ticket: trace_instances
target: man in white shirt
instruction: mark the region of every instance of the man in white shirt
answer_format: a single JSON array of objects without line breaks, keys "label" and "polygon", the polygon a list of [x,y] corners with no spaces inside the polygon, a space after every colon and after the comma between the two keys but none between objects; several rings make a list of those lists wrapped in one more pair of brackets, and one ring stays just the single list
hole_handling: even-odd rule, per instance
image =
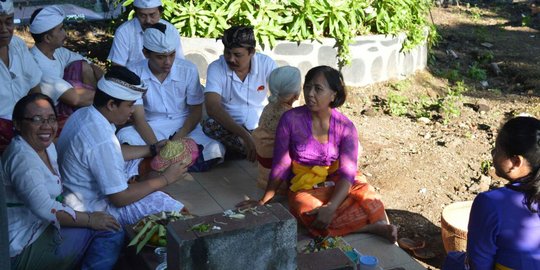
[{"label": "man in white shirt", "polygon": [[[133,4],[135,12],[135,17],[119,26],[115,33],[111,49],[108,58],[112,63],[114,65],[126,66],[131,63],[135,63],[145,59],[143,52],[143,32],[149,26],[159,22],[167,25],[167,27],[175,27],[167,21],[161,19],[163,8],[160,0],[134,0]],[[174,38],[178,40],[178,45],[175,51],[177,56],[175,57],[184,58],[183,52],[178,31],[175,31],[175,34]]]},{"label": "man in white shirt", "polygon": [[[161,23],[157,23],[145,29],[143,42],[144,46],[143,52],[147,59],[128,66],[148,87],[146,95],[135,103],[133,118],[134,125],[121,129],[117,135],[121,143],[126,143],[130,145],[150,145],[165,139],[179,140],[185,137],[191,137],[203,150],[197,161],[190,167],[190,171],[204,171],[209,169],[212,164],[222,160],[225,149],[220,143],[206,136],[203,132],[199,123],[202,116],[202,103],[205,101],[196,66],[189,61],[175,57],[178,40],[174,38],[176,29]],[[127,162],[127,168],[128,178],[139,173],[139,164],[141,160]]]},{"label": "man in white shirt", "polygon": [[224,47],[224,54],[217,60],[211,63],[208,68],[205,92],[205,105],[209,118],[203,121],[203,130],[206,135],[223,143],[227,149],[245,155],[248,160],[255,161],[256,155],[254,142],[251,133],[257,126],[262,111],[267,102],[267,80],[270,73],[278,66],[271,58],[255,51],[256,43],[252,27],[234,26],[224,32],[222,40]]},{"label": "man in white shirt", "polygon": [[[79,109],[72,114],[66,123],[57,143],[58,161],[64,182],[65,203],[77,211],[105,211],[112,215],[123,225],[132,224],[145,216],[163,211],[181,211],[184,205],[158,190],[183,178],[187,165],[180,162],[175,163],[168,167],[161,175],[149,177],[143,181],[128,184],[128,179],[124,172],[124,160],[127,160],[151,156],[153,147],[147,146],[139,146],[121,145],[115,135],[115,125],[124,125],[133,112],[133,106],[136,100],[140,99],[146,90],[146,86],[142,84],[138,76],[124,67],[118,66],[113,66],[98,83],[93,105]],[[165,143],[160,141],[158,148]]]},{"label": "man in white shirt", "polygon": [[[5,190],[5,186],[2,184],[0,188],[0,242],[4,243],[8,243],[9,239],[8,234],[8,227],[7,221],[6,202],[5,197],[6,195]],[[10,269],[9,245],[5,244],[0,246],[0,265],[5,265],[6,269]],[[0,169],[0,179],[3,183],[3,171],[4,170]],[[2,168],[1,161],[0,162],[0,168]]]},{"label": "man in white shirt", "polygon": [[103,74],[103,70],[96,65],[89,62],[81,55],[64,48],[63,45],[67,37],[63,27],[63,21],[65,17],[65,13],[60,7],[52,5],[35,10],[30,19],[30,31],[36,45],[29,50],[43,73],[41,88],[42,93],[48,95],[55,103],[59,112],[59,120],[62,121],[70,115],[74,109],[92,104],[97,82]]},{"label": "man in white shirt", "polygon": [[10,142],[13,137],[13,125],[11,119],[14,106],[18,100],[30,92],[40,92],[39,84],[42,74],[23,40],[13,35],[14,27],[14,10],[12,0],[4,0],[0,2],[0,155]]}]

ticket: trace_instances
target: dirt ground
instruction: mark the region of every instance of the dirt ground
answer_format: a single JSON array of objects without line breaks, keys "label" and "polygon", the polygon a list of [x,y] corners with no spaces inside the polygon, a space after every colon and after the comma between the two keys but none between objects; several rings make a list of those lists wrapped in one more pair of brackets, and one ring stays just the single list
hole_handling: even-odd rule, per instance
[{"label": "dirt ground", "polygon": [[[388,210],[391,221],[399,226],[399,236],[424,240],[436,255],[434,259],[418,260],[429,269],[440,269],[445,256],[441,236],[440,222],[442,209],[453,202],[471,200],[480,192],[504,185],[504,180],[498,179],[489,168],[490,154],[498,128],[504,120],[520,113],[528,113],[539,117],[540,70],[537,66],[540,62],[540,18],[530,16],[530,10],[526,3],[510,4],[468,4],[461,2],[461,6],[433,7],[431,15],[441,37],[440,42],[430,52],[428,69],[402,81],[394,81],[362,88],[351,88],[348,101],[341,109],[358,125],[363,151],[360,162],[360,168],[381,194]],[[104,66],[111,42],[111,26],[104,23],[81,23],[73,26],[68,25],[69,40],[66,47],[76,50]],[[31,44],[31,39],[25,29],[18,29],[18,35],[22,35]]]},{"label": "dirt ground", "polygon": [[[437,257],[419,261],[429,269],[439,269],[444,261],[445,253],[441,237],[441,213],[444,207],[456,201],[472,200],[479,192],[504,185],[505,181],[496,177],[490,168],[490,154],[499,126],[508,118],[521,113],[539,116],[540,70],[537,65],[540,61],[540,34],[537,29],[540,19],[526,17],[531,14],[526,4],[467,5],[462,2],[461,6],[438,7],[432,8],[432,17],[441,36],[439,44],[431,51],[427,70],[400,82],[391,82],[353,90],[351,96],[350,103],[345,106],[346,112],[357,124],[364,150],[360,163],[361,168],[371,182],[382,195],[392,222],[400,226],[399,236],[424,240]],[[425,118],[418,118],[411,107],[426,100],[451,100],[435,109],[424,109]],[[389,106],[398,104],[396,96],[410,106],[404,116],[392,115]],[[464,92],[453,99],[448,98],[449,90]],[[445,107],[456,114],[445,115]],[[492,63],[496,63],[501,72],[494,70]],[[485,79],[480,73],[480,69],[484,71]]]}]

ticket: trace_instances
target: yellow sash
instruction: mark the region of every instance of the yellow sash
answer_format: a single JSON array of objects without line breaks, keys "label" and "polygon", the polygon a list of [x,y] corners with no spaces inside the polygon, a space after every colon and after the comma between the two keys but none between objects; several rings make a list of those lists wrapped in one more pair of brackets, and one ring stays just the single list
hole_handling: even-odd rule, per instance
[{"label": "yellow sash", "polygon": [[291,179],[291,183],[290,190],[294,192],[301,190],[307,190],[311,189],[316,185],[325,181],[328,175],[332,173],[336,172],[339,167],[339,161],[336,161],[331,164],[331,166],[305,166],[293,161],[292,166],[292,171],[295,176]]},{"label": "yellow sash", "polygon": [[496,263],[494,269],[497,270],[512,270],[512,269],[498,263]]}]

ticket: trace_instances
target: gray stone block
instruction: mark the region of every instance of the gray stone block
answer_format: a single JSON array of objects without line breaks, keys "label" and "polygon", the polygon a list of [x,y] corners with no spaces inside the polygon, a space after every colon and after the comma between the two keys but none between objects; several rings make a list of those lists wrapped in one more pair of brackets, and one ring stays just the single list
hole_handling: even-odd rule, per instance
[{"label": "gray stone block", "polygon": [[313,64],[311,62],[307,61],[301,61],[297,66],[304,75],[313,67]]},{"label": "gray stone block", "polygon": [[384,72],[383,69],[383,59],[381,56],[377,56],[373,61],[371,67],[371,75],[374,81],[379,81],[380,78]]},{"label": "gray stone block", "polygon": [[283,60],[277,60],[275,61],[278,66],[280,67],[290,65],[287,61]]},{"label": "gray stone block", "polygon": [[390,78],[394,78],[398,76],[399,75],[398,68],[398,54],[397,50],[393,50],[390,55],[387,66],[388,73],[388,77]]},{"label": "gray stone block", "polygon": [[274,52],[278,55],[309,55],[313,50],[313,45],[309,44],[301,43],[300,44],[294,43],[290,42],[292,43],[283,43],[279,44],[274,48]]},{"label": "gray stone block", "polygon": [[372,44],[376,42],[377,41],[369,40],[359,40],[355,41],[352,45],[351,43],[351,46],[359,46],[368,44]]},{"label": "gray stone block", "polygon": [[[272,204],[261,206],[256,209],[261,213],[256,215],[246,211],[244,219],[235,219],[227,217],[220,213],[188,220],[174,222],[168,225],[167,229],[168,249],[168,269],[214,269],[218,270],[249,269],[296,269],[296,250],[297,226],[295,218],[280,204]],[[208,232],[196,232],[189,230],[195,225],[202,223],[221,227],[221,230],[212,230]]]},{"label": "gray stone block", "polygon": [[387,40],[385,40],[381,41],[381,44],[386,47],[390,47],[397,46],[399,43],[399,39],[395,37],[394,38]]},{"label": "gray stone block", "polygon": [[209,64],[203,56],[199,54],[191,53],[185,55],[186,60],[190,61],[191,62],[196,65],[199,73],[200,78],[206,78],[207,68]]},{"label": "gray stone block", "polygon": [[342,72],[343,76],[349,78],[349,82],[347,83],[357,84],[361,82],[364,78],[366,71],[366,65],[363,60],[364,59],[358,58],[356,58],[352,60],[351,65],[342,68]]},{"label": "gray stone block", "polygon": [[337,58],[336,60],[337,53],[336,49],[334,47],[328,46],[321,46],[318,52],[318,57],[317,55],[319,65],[325,65],[335,67],[337,63]]}]

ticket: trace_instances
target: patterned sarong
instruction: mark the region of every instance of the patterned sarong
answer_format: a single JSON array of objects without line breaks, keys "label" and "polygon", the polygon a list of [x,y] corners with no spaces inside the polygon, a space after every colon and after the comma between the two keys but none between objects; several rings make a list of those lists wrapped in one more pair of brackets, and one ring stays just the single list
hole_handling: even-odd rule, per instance
[{"label": "patterned sarong", "polygon": [[[381,220],[384,216],[384,206],[374,188],[361,178],[361,173],[358,173],[354,183],[350,190],[348,195],[338,208],[332,221],[328,227],[322,230],[311,227],[311,224],[316,220],[316,215],[306,215],[305,213],[325,204],[330,200],[335,188],[334,186],[303,190],[297,192],[289,191],[288,198],[291,213],[307,228],[312,235],[317,236],[342,236],[356,231],[368,224]],[[325,180],[335,182],[340,181],[339,174],[335,173]],[[295,166],[293,162],[293,172]]]},{"label": "patterned sarong", "polygon": [[[204,133],[209,137],[222,143],[226,148],[226,149],[231,150],[237,153],[244,155],[246,154],[246,148],[243,142],[240,137],[226,129],[218,122],[212,118],[209,118],[202,121],[201,125]],[[253,131],[247,130],[251,133]]]}]

